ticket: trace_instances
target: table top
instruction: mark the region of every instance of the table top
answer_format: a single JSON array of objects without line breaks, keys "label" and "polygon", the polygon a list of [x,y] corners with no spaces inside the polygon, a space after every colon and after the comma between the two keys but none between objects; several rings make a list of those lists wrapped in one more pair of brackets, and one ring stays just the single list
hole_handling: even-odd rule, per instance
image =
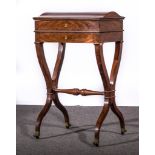
[{"label": "table top", "polygon": [[112,19],[124,19],[124,17],[119,15],[119,14],[113,11],[109,12],[46,12],[42,14],[38,17],[35,17],[32,19],[37,20],[46,20],[61,19],[68,19],[77,20],[75,19],[80,20],[97,20]]},{"label": "table top", "polygon": [[121,41],[123,38],[123,21],[124,17],[121,16],[117,13],[113,11],[109,12],[58,12],[46,12],[37,17],[34,17],[35,23],[35,33],[36,42],[60,42],[64,43],[68,42],[73,43],[97,43],[108,42]]}]

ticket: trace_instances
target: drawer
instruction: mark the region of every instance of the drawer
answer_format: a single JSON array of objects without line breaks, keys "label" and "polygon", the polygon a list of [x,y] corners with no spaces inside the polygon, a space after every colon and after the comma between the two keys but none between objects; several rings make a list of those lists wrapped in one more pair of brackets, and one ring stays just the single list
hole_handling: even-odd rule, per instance
[{"label": "drawer", "polygon": [[86,43],[94,42],[96,34],[95,36],[95,33],[36,33],[36,41],[39,42],[64,42],[79,43],[85,42]]},{"label": "drawer", "polygon": [[35,37],[36,42],[61,42],[78,43],[98,43],[107,42],[122,41],[123,39],[123,33],[121,32],[117,32],[101,33],[42,33],[38,32],[37,34],[36,32],[36,39]]},{"label": "drawer", "polygon": [[99,30],[99,22],[97,21],[88,21],[72,20],[52,20],[48,21],[35,21],[35,30],[38,31],[36,30],[51,32],[98,32]]}]

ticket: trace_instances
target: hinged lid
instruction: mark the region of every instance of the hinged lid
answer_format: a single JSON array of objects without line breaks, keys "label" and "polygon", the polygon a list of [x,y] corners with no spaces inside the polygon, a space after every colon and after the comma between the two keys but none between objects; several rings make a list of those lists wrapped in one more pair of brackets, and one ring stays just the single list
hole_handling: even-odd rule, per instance
[{"label": "hinged lid", "polygon": [[60,12],[62,13],[58,12],[59,13],[55,12],[46,12],[42,14],[38,17],[35,17],[32,19],[37,20],[46,20],[61,19],[66,19],[81,20],[97,20],[112,19],[124,19],[124,17],[120,16],[120,15],[113,11],[111,12],[69,12],[71,13],[67,12]]}]

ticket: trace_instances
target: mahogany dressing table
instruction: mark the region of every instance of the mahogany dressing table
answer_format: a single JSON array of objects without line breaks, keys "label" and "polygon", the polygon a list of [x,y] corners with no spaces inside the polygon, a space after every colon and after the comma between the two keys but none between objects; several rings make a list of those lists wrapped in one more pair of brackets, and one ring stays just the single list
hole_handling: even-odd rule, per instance
[{"label": "mahogany dressing table", "polygon": [[[35,43],[38,60],[43,74],[45,79],[47,90],[47,97],[46,102],[43,108],[39,114],[37,120],[35,128],[35,132],[34,136],[39,139],[40,133],[40,127],[43,119],[46,114],[50,108],[52,103],[53,102],[58,109],[63,113],[65,122],[65,127],[68,128],[70,127],[69,116],[67,111],[65,107],[61,103],[58,96],[58,93],[64,93],[76,95],[84,95],[82,96],[91,95],[104,95],[104,102],[102,110],[97,120],[95,130],[94,145],[99,146],[99,137],[100,129],[104,120],[110,108],[118,118],[120,123],[121,130],[121,134],[124,134],[126,131],[125,126],[124,119],[122,114],[118,108],[115,101],[115,88],[116,80],[121,58],[123,39],[123,21],[124,17],[121,16],[115,12],[99,12],[70,13],[53,13],[47,12],[42,14],[38,17],[34,17],[35,23]],[[84,89],[76,89],[78,88],[70,89],[62,89],[58,88],[58,81],[65,53],[65,49],[66,43],[93,43],[95,47],[95,51],[98,68],[103,82],[104,92],[100,91],[96,91]],[[45,58],[43,46],[44,42],[59,42],[58,51],[56,62],[52,77],[51,75]],[[103,51],[103,43],[107,42],[115,42],[115,52],[110,77],[108,75],[104,58]]]}]

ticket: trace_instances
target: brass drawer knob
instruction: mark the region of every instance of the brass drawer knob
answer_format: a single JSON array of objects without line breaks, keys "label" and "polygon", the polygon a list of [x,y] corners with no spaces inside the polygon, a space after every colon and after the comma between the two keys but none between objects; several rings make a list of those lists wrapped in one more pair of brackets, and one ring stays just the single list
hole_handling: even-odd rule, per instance
[{"label": "brass drawer knob", "polygon": [[65,35],[65,40],[67,40],[67,35]]},{"label": "brass drawer knob", "polygon": [[68,26],[67,22],[66,24],[65,22],[64,27],[67,28]]}]

